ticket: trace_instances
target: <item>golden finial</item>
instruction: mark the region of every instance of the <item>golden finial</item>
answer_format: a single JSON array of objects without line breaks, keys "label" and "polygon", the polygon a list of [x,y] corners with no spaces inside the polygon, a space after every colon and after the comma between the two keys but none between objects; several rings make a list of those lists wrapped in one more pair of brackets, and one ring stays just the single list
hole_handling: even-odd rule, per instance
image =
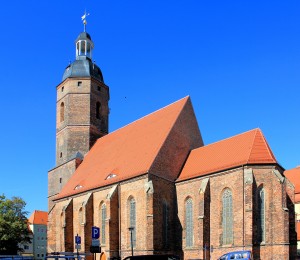
[{"label": "golden finial", "polygon": [[86,12],[86,9],[85,12],[83,16],[81,18],[83,22],[84,26],[84,32],[86,32],[86,28],[87,22],[86,20],[87,16],[91,15],[90,14]]}]

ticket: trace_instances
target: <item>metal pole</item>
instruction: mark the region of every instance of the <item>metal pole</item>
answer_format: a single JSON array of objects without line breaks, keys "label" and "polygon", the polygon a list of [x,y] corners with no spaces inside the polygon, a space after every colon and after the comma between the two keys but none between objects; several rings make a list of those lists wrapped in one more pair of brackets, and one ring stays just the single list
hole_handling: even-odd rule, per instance
[{"label": "metal pole", "polygon": [[133,231],[131,228],[130,232],[131,230],[131,245],[132,257],[133,255],[133,238],[132,231]]},{"label": "metal pole", "polygon": [[132,233],[134,229],[135,228],[131,226],[131,227],[128,228],[130,232],[131,238],[131,253],[133,257],[133,234]]},{"label": "metal pole", "polygon": [[[79,260],[79,254],[78,243],[76,243],[77,245],[77,260]],[[78,234],[77,232],[77,236],[78,238]]]}]

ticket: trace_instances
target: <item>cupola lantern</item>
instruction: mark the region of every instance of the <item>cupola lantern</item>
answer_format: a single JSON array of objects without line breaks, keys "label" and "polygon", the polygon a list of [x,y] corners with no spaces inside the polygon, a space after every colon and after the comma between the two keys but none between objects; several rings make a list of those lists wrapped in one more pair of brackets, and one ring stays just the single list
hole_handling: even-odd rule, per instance
[{"label": "cupola lantern", "polygon": [[89,34],[85,32],[82,32],[78,37],[76,40],[76,60],[78,60],[88,58],[91,60],[92,60],[92,53],[94,46],[94,45]]}]

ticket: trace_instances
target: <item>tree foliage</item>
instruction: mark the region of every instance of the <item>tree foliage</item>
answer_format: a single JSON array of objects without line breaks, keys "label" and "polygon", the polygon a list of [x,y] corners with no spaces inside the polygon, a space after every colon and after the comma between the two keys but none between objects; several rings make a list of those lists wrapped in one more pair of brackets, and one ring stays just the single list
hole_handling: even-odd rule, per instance
[{"label": "tree foliage", "polygon": [[11,255],[16,254],[24,249],[19,248],[19,243],[27,244],[31,242],[30,233],[28,226],[27,212],[25,210],[26,203],[19,197],[12,197],[12,199],[5,198],[5,195],[0,195],[0,255]]}]

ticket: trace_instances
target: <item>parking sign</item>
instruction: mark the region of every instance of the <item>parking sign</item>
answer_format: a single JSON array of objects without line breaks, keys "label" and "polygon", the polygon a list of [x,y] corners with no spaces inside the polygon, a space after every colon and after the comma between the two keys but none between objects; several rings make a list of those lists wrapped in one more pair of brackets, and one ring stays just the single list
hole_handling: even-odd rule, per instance
[{"label": "parking sign", "polygon": [[82,244],[81,243],[81,237],[77,235],[76,237],[75,235],[75,243],[78,245]]},{"label": "parking sign", "polygon": [[92,239],[99,239],[100,235],[100,228],[98,227],[94,227],[96,226],[92,227]]}]

